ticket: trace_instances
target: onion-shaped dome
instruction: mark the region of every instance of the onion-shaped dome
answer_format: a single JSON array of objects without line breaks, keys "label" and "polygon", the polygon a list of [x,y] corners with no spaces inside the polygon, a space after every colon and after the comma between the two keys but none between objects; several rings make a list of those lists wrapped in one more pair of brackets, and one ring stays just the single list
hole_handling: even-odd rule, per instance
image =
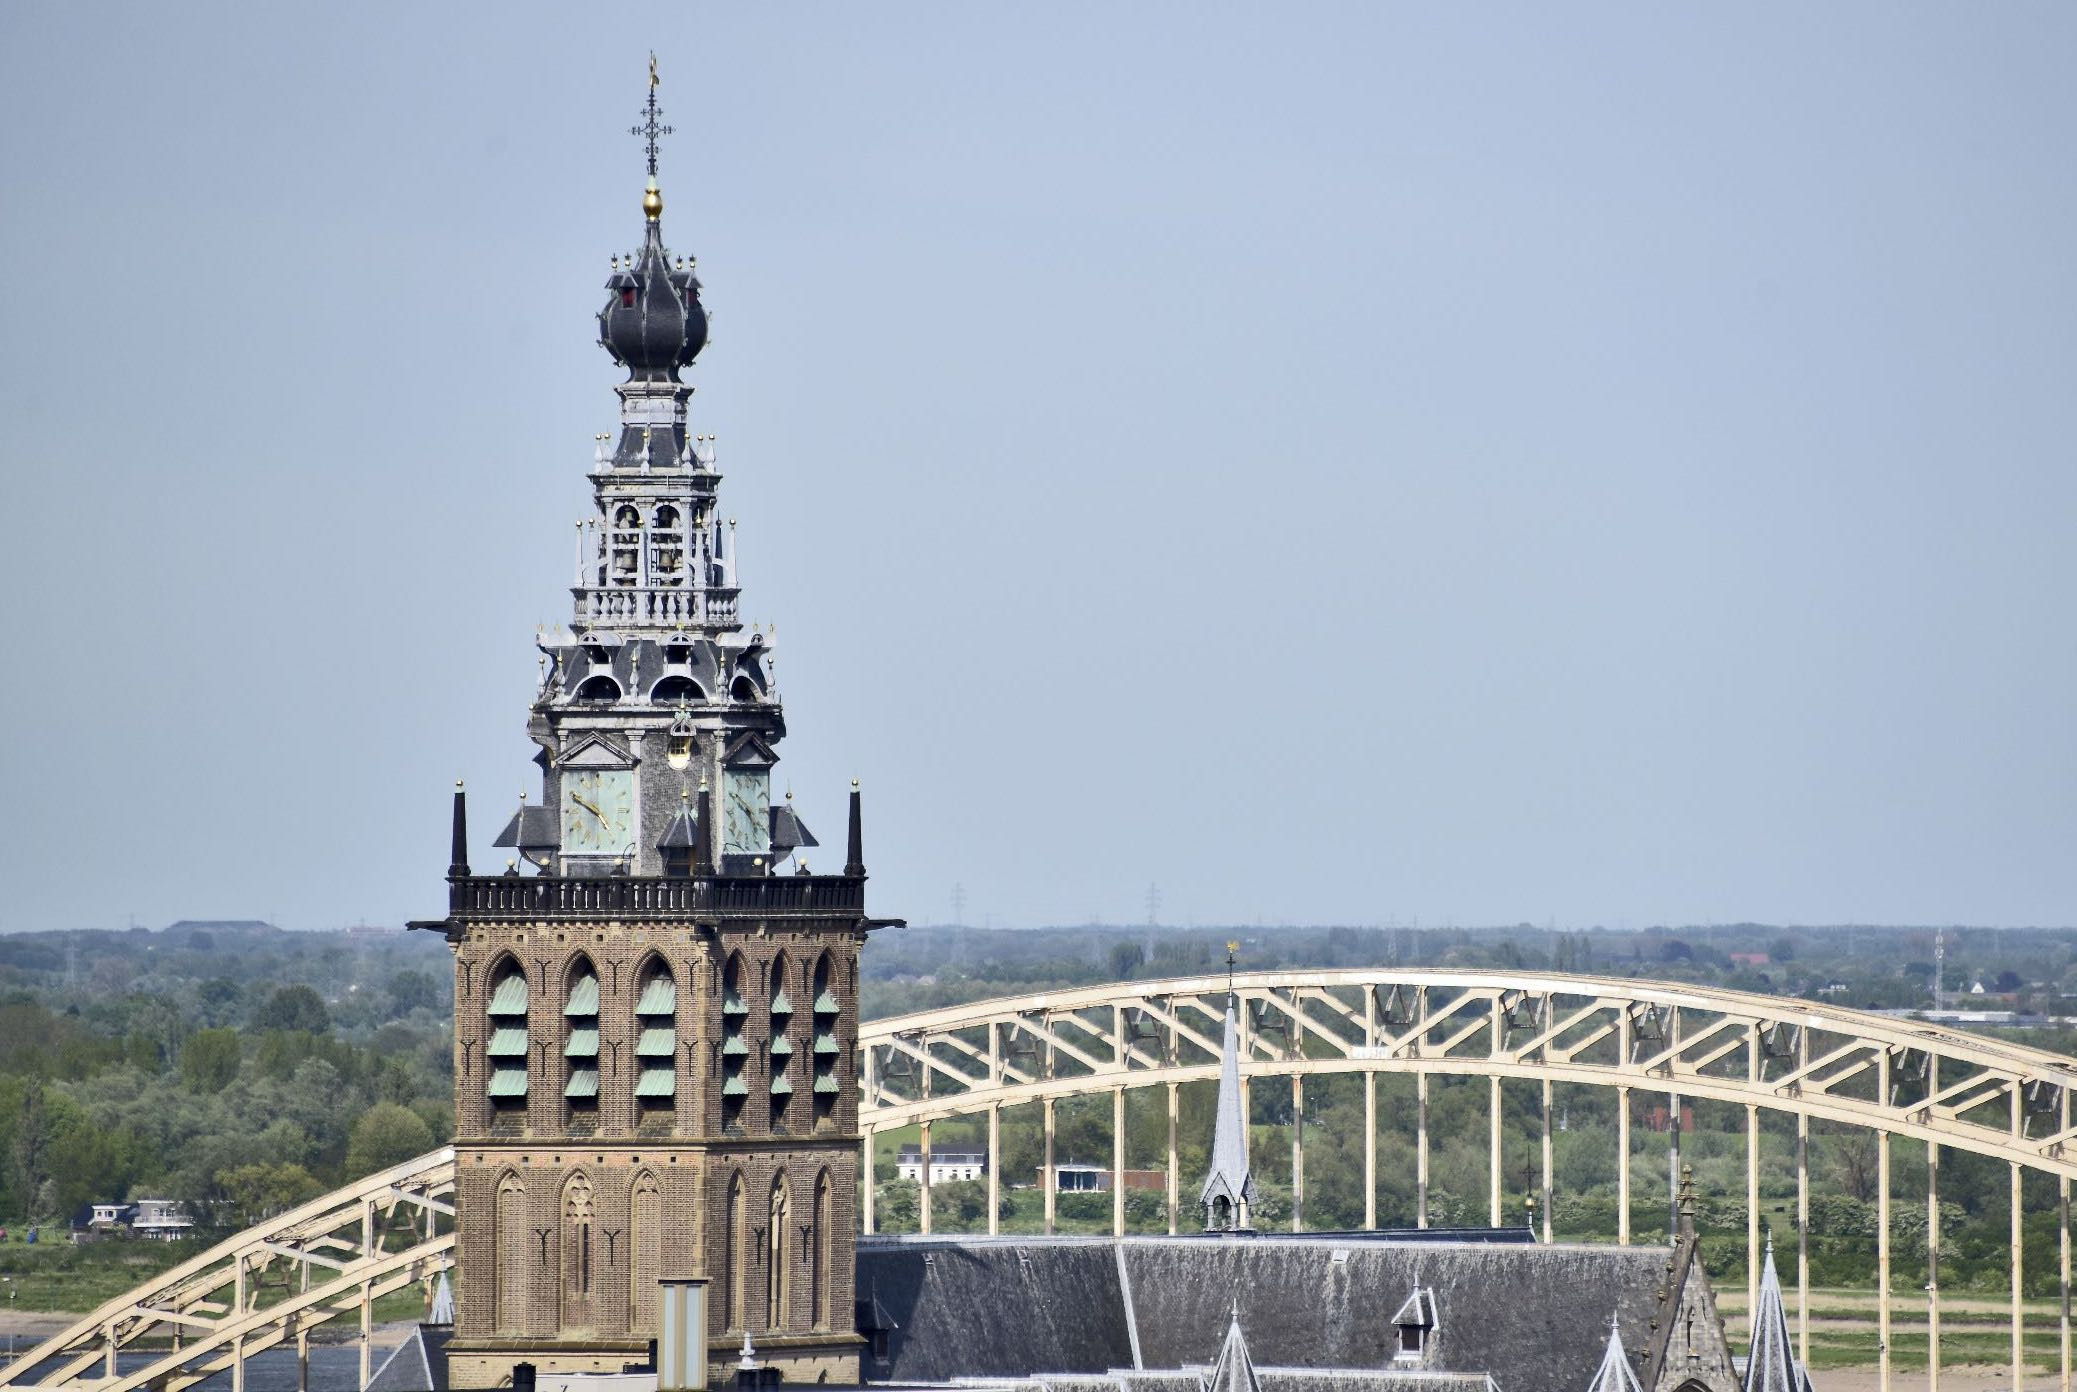
[{"label": "onion-shaped dome", "polygon": [[618,362],[630,369],[629,381],[676,381],[678,369],[691,363],[707,342],[707,318],[699,299],[699,281],[688,266],[673,268],[660,236],[661,200],[652,183],[644,205],[650,210],[642,252],[631,263],[616,267],[606,286],[609,298],[599,314],[600,342]]}]

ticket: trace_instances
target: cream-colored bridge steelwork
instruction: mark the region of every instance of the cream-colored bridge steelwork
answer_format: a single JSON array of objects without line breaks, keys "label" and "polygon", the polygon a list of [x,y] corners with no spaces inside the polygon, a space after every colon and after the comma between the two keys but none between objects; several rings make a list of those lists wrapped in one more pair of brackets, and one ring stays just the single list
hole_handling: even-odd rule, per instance
[{"label": "cream-colored bridge steelwork", "polygon": [[[1314,1075],[1360,1074],[1365,1102],[1364,1223],[1376,1226],[1378,1077],[1412,1075],[1418,1223],[1427,1224],[1429,1080],[1441,1075],[1489,1080],[1489,1218],[1502,1220],[1502,1088],[1510,1079],[1541,1088],[1541,1220],[1549,1237],[1552,1187],[1551,1088],[1558,1083],[1609,1086],[1619,1093],[1613,1153],[1628,1155],[1633,1093],[1669,1101],[1710,1099],[1744,1107],[1749,1255],[1757,1257],[1761,1113],[1793,1117],[1797,1190],[1799,1336],[1808,1349],[1808,1156],[1811,1119],[1863,1128],[1878,1137],[1878,1264],[1882,1289],[1890,1287],[1890,1143],[1904,1140],[1926,1146],[1933,1392],[1939,1385],[1939,1156],[1942,1148],[1976,1151],[2011,1167],[2013,1385],[2021,1386],[2020,1174],[2053,1175],[2059,1198],[2062,1388],[2071,1392],[2069,1186],[2077,1165],[2071,1098],[2077,1060],[1919,1023],[1788,999],[1633,980],[1518,973],[1367,970],[1242,973],[1231,980],[1241,1003],[1244,1084],[1287,1078],[1296,1117],[1303,1119],[1305,1081]],[[155,1385],[174,1392],[225,1368],[243,1392],[245,1357],[292,1339],[301,1353],[318,1323],[358,1316],[365,1385],[373,1301],[412,1282],[428,1283],[453,1263],[452,1148],[396,1166],[248,1230],[100,1308],[0,1372],[0,1389],[74,1387],[116,1392]],[[1010,998],[871,1022],[860,1029],[861,1124],[868,1167],[880,1134],[918,1124],[927,1154],[932,1121],[986,1115],[990,1228],[997,1224],[1001,1110],[1037,1103],[1045,1137],[1044,1223],[1054,1225],[1053,1112],[1059,1098],[1109,1094],[1113,1115],[1113,1227],[1124,1229],[1125,1101],[1131,1089],[1163,1089],[1169,1122],[1166,1185],[1171,1228],[1178,1213],[1177,1092],[1182,1083],[1215,1079],[1228,978],[1220,974]],[[1303,1225],[1303,1125],[1293,1126],[1294,1227]],[[1629,1242],[1630,1166],[1618,1165],[1618,1241]],[[1888,1382],[1891,1300],[1878,1301],[1883,1380]],[[874,1228],[873,1185],[861,1195],[864,1226]],[[920,1218],[930,1223],[929,1165],[925,1164]]]},{"label": "cream-colored bridge steelwork", "polygon": [[21,1357],[0,1375],[0,1388],[83,1388],[111,1392],[148,1387],[174,1392],[228,1367],[234,1392],[244,1392],[244,1358],[290,1339],[298,1346],[299,1386],[307,1386],[308,1333],[321,1322],[358,1315],[361,1385],[369,1380],[371,1313],[375,1299],[412,1283],[429,1283],[452,1263],[454,1151],[446,1148],[385,1170],[254,1227],[108,1303]]},{"label": "cream-colored bridge steelwork", "polygon": [[[1791,999],[1627,979],[1523,973],[1392,970],[1242,972],[1229,980],[1239,998],[1244,1082],[1288,1077],[1292,1104],[1293,1228],[1304,1225],[1304,1083],[1313,1075],[1360,1074],[1364,1091],[1364,1224],[1377,1226],[1377,1083],[1380,1075],[1412,1075],[1418,1225],[1428,1226],[1430,1079],[1453,1074],[1489,1080],[1489,1221],[1502,1222],[1503,1083],[1514,1078],[1541,1087],[1541,1210],[1544,1239],[1551,1238],[1551,1088],[1558,1083],[1610,1086],[1618,1093],[1613,1154],[1629,1156],[1633,1093],[1664,1099],[1676,1118],[1684,1101],[1707,1099],[1744,1107],[1749,1302],[1756,1292],[1761,1242],[1759,1176],[1762,1112],[1794,1118],[1800,1344],[1808,1352],[1809,1127],[1813,1119],[1867,1129],[1877,1137],[1877,1261],[1881,1290],[1891,1286],[1891,1142],[1912,1141],[1926,1146],[1932,1388],[1939,1387],[1939,1156],[1943,1146],[1996,1158],[2010,1165],[2011,1353],[2015,1388],[2023,1381],[2020,1176],[2030,1170],[2055,1176],[2059,1196],[2062,1389],[2071,1392],[2069,1191],[2077,1160],[2071,1097],[2077,1060],[1921,1023]],[[1178,1228],[1177,1095],[1180,1084],[1216,1078],[1228,977],[1222,973],[1010,998],[871,1022],[860,1029],[864,1158],[869,1175],[879,1133],[919,1125],[923,1158],[919,1224],[931,1227],[931,1122],[985,1115],[989,1142],[988,1225],[997,1230],[1001,1110],[1035,1102],[1042,1108],[1044,1225],[1052,1232],[1056,1213],[1054,1104],[1063,1097],[1110,1094],[1113,1115],[1112,1228],[1124,1232],[1127,1090],[1164,1088],[1168,1121],[1166,1185],[1170,1231]],[[1618,1163],[1618,1242],[1630,1242],[1630,1165]],[[1882,1385],[1890,1380],[1891,1300],[1878,1301]],[[867,1184],[861,1205],[866,1230],[875,1228],[873,1186]]]}]

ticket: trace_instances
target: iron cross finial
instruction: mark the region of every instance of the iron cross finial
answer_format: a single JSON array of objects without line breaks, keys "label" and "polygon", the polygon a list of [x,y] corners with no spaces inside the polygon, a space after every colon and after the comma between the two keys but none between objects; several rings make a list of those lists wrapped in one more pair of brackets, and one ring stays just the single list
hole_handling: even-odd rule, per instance
[{"label": "iron cross finial", "polygon": [[661,122],[661,111],[657,101],[659,79],[655,54],[651,52],[649,59],[649,89],[646,103],[643,109],[643,122],[630,129],[630,133],[644,138],[647,161],[647,173],[652,179],[657,175],[659,137],[674,134],[673,128]]}]

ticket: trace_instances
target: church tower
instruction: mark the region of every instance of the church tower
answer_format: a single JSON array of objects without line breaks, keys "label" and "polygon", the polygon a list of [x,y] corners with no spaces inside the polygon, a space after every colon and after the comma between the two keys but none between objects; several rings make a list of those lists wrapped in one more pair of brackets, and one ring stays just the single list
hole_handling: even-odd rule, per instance
[{"label": "church tower", "polygon": [[704,1280],[710,1365],[719,1379],[748,1336],[765,1364],[789,1381],[858,1381],[853,1289],[859,1151],[854,1070],[859,949],[867,930],[858,792],[850,791],[847,859],[838,873],[811,873],[803,854],[817,843],[789,802],[769,795],[785,726],[767,636],[740,624],[734,529],[718,511],[714,447],[688,424],[692,389],[680,376],[705,346],[707,322],[693,263],[666,250],[656,158],[661,125],[653,60],[642,126],[649,166],[640,249],[613,260],[598,324],[600,343],[622,368],[617,436],[603,436],[590,470],[593,510],[578,526],[572,622],[541,637],[541,675],[527,727],[542,777],[539,800],[522,803],[495,843],[514,852],[501,874],[471,873],[462,792],[456,790],[448,917],[437,923],[454,949],[459,1300],[449,1368],[455,1388],[505,1386],[520,1361],[545,1371],[614,1371],[641,1360],[657,1330],[659,1280]]}]

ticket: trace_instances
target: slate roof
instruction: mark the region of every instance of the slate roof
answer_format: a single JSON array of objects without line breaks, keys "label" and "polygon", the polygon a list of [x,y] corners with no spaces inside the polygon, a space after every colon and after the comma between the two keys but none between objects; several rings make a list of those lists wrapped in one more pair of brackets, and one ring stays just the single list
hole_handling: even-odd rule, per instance
[{"label": "slate roof", "polygon": [[365,1392],[448,1392],[446,1346],[452,1335],[452,1329],[421,1324],[414,1329],[373,1374]]},{"label": "slate roof", "polygon": [[[1398,1348],[1392,1315],[1416,1283],[1433,1294],[1436,1322],[1423,1363],[1426,1370],[1491,1376],[1507,1392],[1585,1392],[1603,1361],[1612,1311],[1626,1347],[1647,1348],[1669,1252],[1666,1248],[1411,1241],[1355,1235],[1239,1238],[867,1239],[858,1246],[858,1290],[892,1321],[888,1359],[868,1372],[873,1381],[931,1382],[957,1379],[1107,1375],[1111,1370],[1207,1368],[1217,1357],[1235,1301],[1258,1369],[1386,1371]],[[1264,1375],[1261,1392],[1300,1392]]]}]

